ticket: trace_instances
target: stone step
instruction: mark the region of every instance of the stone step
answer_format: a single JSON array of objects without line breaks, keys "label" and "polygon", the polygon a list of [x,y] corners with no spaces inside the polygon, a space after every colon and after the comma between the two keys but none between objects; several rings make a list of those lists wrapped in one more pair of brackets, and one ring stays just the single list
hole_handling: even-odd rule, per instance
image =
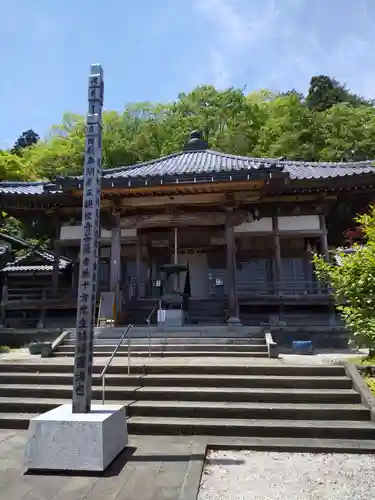
[{"label": "stone step", "polygon": [[[351,389],[336,390],[332,389],[315,389],[249,388],[228,387],[224,388],[204,387],[145,387],[137,386],[119,387],[107,386],[105,392],[107,400],[123,401],[128,400],[144,400],[185,401],[248,402],[297,403],[361,404],[361,397],[359,393]],[[70,399],[72,395],[72,387],[66,386],[53,386],[25,384],[8,384],[4,387],[0,387],[0,397],[8,397],[28,398],[31,394],[36,398],[51,398]],[[98,387],[93,387],[92,398],[100,400],[102,396],[102,390]]]},{"label": "stone step", "polygon": [[[265,364],[253,364],[250,360],[248,365],[246,359],[240,364],[231,364],[227,359],[224,363],[219,357],[217,360],[207,362],[205,359],[201,363],[189,361],[169,364],[167,360],[164,364],[159,363],[154,365],[131,365],[132,374],[183,375],[237,375],[282,376],[307,376],[311,377],[334,376],[339,376],[346,377],[345,368],[341,365],[309,365]],[[13,361],[0,363],[0,373],[4,372],[13,373],[48,373],[52,374],[61,373],[66,373],[73,374],[73,357],[70,364],[66,363],[53,362],[53,359],[48,359],[43,362],[38,358],[39,361],[24,361],[17,363]],[[123,375],[127,374],[127,367],[125,362],[123,365],[113,364],[109,369],[109,373],[114,374]],[[93,364],[93,373],[101,373],[104,365]]]},{"label": "stone step", "polygon": [[[151,344],[151,351],[152,353],[189,351],[198,353],[207,351],[220,353],[235,352],[267,352],[267,347],[265,343],[263,344],[232,344],[228,345],[224,344],[190,344],[186,345],[182,344]],[[98,352],[105,352],[111,354],[116,348],[118,344],[106,345],[102,345],[99,343],[94,343],[94,350]],[[149,352],[149,344],[139,344],[136,342],[131,342],[130,346],[132,352]],[[58,352],[74,354],[75,345],[62,345],[58,347]],[[126,340],[118,349],[117,355],[124,352],[128,353],[128,345]]]},{"label": "stone step", "polygon": [[30,420],[38,415],[38,413],[33,413],[5,412],[0,414],[0,429],[8,429],[23,430],[28,429]]},{"label": "stone step", "polygon": [[375,423],[369,422],[306,420],[268,420],[234,419],[198,418],[166,418],[144,417],[130,417],[128,421],[128,431],[133,434],[150,434],[157,435],[174,434],[193,435],[236,436],[277,437],[331,439],[358,439],[375,440]]},{"label": "stone step", "polygon": [[[224,422],[216,419],[160,419],[140,417],[133,417],[128,420],[128,434],[138,434],[147,435],[147,430],[150,435],[191,434],[209,436],[223,436],[253,437],[257,441],[251,440],[248,445],[251,449],[313,453],[317,452],[334,453],[375,453],[374,425],[366,422],[352,422],[346,421],[330,422],[305,421],[273,420],[269,421],[237,420],[231,419]],[[28,429],[30,419],[38,415],[34,413],[0,413],[0,428],[7,429]],[[245,443],[228,443],[224,441],[220,446],[223,449],[243,449]],[[214,441],[220,443],[219,438]],[[344,436],[339,438],[335,436]]]},{"label": "stone step", "polygon": [[[224,337],[180,337],[156,337],[151,336],[151,345],[163,345],[167,344],[180,345],[204,344],[213,345],[222,344],[226,346],[231,345],[266,345],[265,337],[232,337],[228,338]],[[100,338],[94,337],[94,345],[111,345],[116,346],[121,338],[122,337],[114,338],[105,338],[107,337]],[[139,345],[148,345],[149,341],[148,337],[143,338],[137,337],[131,337],[134,344]],[[63,345],[75,345],[75,338],[70,338],[64,341]]]},{"label": "stone step", "polygon": [[[145,326],[133,326],[130,331],[132,338],[147,338],[151,334],[152,338],[205,338],[237,338],[241,337],[246,338],[264,338],[261,327],[257,326],[234,326],[230,327],[226,325],[188,325],[181,327],[176,326],[172,327]],[[94,330],[94,338],[113,338],[120,339],[127,327],[96,327]],[[68,338],[74,338],[76,334],[75,329],[67,329],[68,333]]]},{"label": "stone step", "polygon": [[[250,348],[254,346],[249,346],[249,351],[234,351],[230,350],[224,351],[212,351],[208,350],[204,351],[181,351],[176,350],[172,351],[151,351],[152,357],[247,357],[268,358],[268,353],[265,347],[263,351],[252,351]],[[131,357],[148,357],[149,354],[148,350],[135,350],[131,349]],[[112,351],[104,351],[99,347],[94,349],[94,357],[109,357]],[[59,350],[54,352],[54,356],[59,357],[74,357],[74,352],[73,350],[66,352]],[[120,350],[116,353],[116,357],[128,357],[128,349],[125,350]]]},{"label": "stone step", "polygon": [[[106,386],[127,386],[131,385],[154,386],[182,386],[229,387],[272,388],[311,389],[315,388],[326,389],[352,389],[352,382],[350,378],[342,376],[338,377],[291,376],[231,375],[157,375],[118,375],[109,373],[106,377]],[[54,373],[52,378],[49,373],[30,373],[0,372],[0,385],[15,384],[34,384],[43,386],[58,385],[72,386],[73,373]],[[93,386],[101,386],[101,381],[99,374],[93,374]]]},{"label": "stone step", "polygon": [[[243,403],[223,402],[165,401],[139,401],[135,400],[111,401],[107,400],[107,404],[124,404],[127,408],[126,412],[128,417],[141,416],[146,417],[150,416],[167,418],[172,417],[187,419],[196,417],[222,419],[232,418],[241,419],[269,419],[314,420],[325,420],[370,421],[370,410],[361,404],[327,404],[323,405],[313,404],[302,404],[292,405],[285,403]],[[64,404],[69,404],[71,400],[57,399],[42,399],[9,397],[0,399],[0,413],[43,413]],[[100,404],[102,401],[93,401],[93,404]]]}]

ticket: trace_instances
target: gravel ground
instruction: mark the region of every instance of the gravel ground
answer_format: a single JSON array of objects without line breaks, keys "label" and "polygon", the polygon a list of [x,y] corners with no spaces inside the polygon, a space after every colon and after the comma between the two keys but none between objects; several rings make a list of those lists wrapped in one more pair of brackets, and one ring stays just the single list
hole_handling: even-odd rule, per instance
[{"label": "gravel ground", "polygon": [[206,465],[203,472],[198,500],[314,500],[318,499],[339,500],[372,500],[375,495],[374,485],[375,455],[290,453],[245,451],[211,451],[208,455]]}]

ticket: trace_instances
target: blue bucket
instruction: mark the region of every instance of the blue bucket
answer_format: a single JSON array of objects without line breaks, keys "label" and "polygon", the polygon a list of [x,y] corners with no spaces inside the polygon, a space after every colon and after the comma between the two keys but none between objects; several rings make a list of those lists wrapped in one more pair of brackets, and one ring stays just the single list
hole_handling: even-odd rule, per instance
[{"label": "blue bucket", "polygon": [[292,346],[293,353],[298,354],[312,354],[313,350],[313,346],[312,341],[293,341]]}]

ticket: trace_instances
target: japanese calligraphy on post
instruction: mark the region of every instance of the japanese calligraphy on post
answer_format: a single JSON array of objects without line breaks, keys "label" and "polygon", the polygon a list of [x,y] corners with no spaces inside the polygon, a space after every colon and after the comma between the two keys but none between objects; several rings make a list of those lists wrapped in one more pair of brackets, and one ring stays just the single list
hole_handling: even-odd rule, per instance
[{"label": "japanese calligraphy on post", "polygon": [[88,97],[89,109],[87,117],[83,184],[82,231],[80,251],[79,283],[78,294],[73,389],[73,413],[88,413],[91,408],[92,363],[93,353],[93,333],[95,322],[95,317],[97,286],[98,254],[100,235],[100,204],[101,182],[101,166],[102,112],[104,85],[102,69],[100,65],[92,65],[89,78]]}]

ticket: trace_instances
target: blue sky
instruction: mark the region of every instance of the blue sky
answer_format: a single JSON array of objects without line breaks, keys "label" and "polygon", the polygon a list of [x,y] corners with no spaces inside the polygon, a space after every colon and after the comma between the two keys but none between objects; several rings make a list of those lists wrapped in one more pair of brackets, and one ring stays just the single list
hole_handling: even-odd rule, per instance
[{"label": "blue sky", "polygon": [[11,146],[23,130],[32,128],[44,137],[51,125],[58,123],[64,111],[86,113],[87,80],[90,63],[101,62],[105,75],[105,108],[121,110],[128,101],[166,101],[174,99],[180,91],[187,91],[201,83],[212,83],[221,88],[229,86],[246,87],[248,91],[264,88],[282,91],[295,88],[304,93],[313,74],[328,74],[347,84],[354,91],[366,97],[375,97],[375,0],[106,0],[0,0],[1,25],[0,38],[0,148]]}]

